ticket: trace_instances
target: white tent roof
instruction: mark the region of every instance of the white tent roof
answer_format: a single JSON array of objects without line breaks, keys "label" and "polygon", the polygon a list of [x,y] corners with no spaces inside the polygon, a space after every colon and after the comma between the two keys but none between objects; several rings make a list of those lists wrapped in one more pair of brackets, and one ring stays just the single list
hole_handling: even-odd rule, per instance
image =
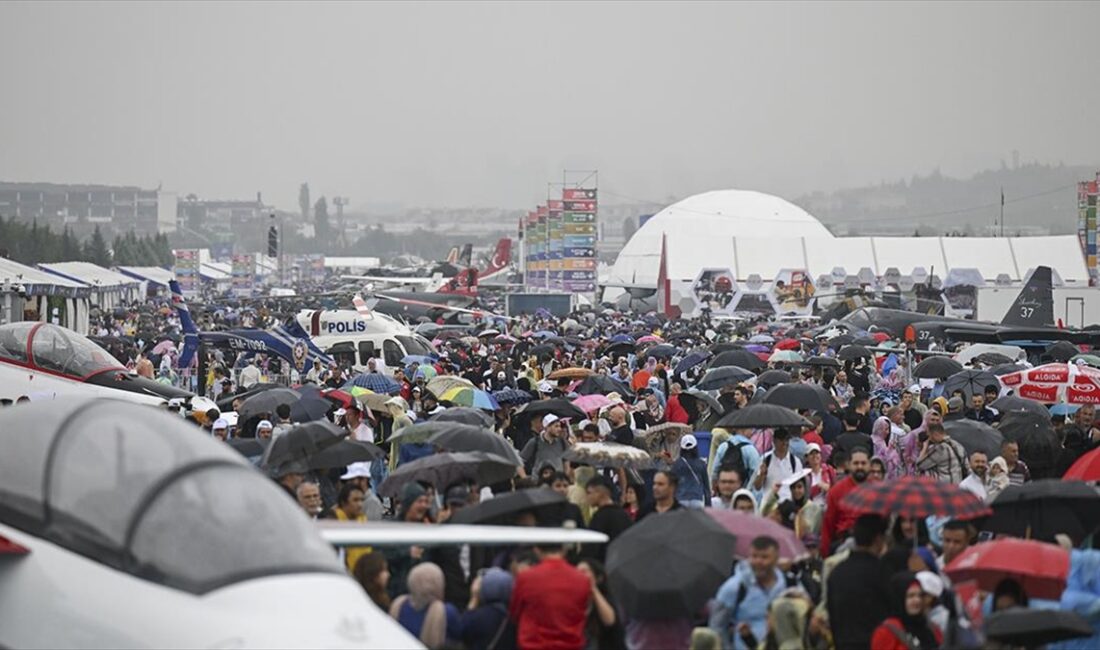
[{"label": "white tent roof", "polygon": [[807,212],[779,198],[755,192],[730,190],[704,193],[672,204],[647,221],[626,243],[605,280],[608,285],[656,287],[663,236],[667,241],[669,279],[692,280],[705,268],[732,269],[740,282],[755,274],[770,282],[781,268],[804,269],[815,279],[841,266],[850,276],[867,267],[880,277],[891,267],[908,276],[918,266],[944,279],[952,269],[976,269],[988,283],[1003,272],[1019,283],[1029,268],[1047,264],[1069,284],[1087,285],[1089,279],[1082,252],[1075,235],[1011,238],[869,237],[835,237]]},{"label": "white tent roof", "polygon": [[370,269],[381,266],[381,260],[376,257],[359,257],[337,256],[324,256],[324,266],[328,268]]},{"label": "white tent roof", "polygon": [[126,275],[144,281],[150,282],[159,286],[167,287],[169,281],[175,278],[174,272],[159,267],[137,266],[118,266],[117,270]]},{"label": "white tent roof", "polygon": [[105,288],[133,286],[139,284],[139,280],[89,262],[59,262],[57,263],[45,263],[37,265],[42,269],[50,273],[93,287]]},{"label": "white tent roof", "polygon": [[13,285],[23,285],[29,293],[36,295],[59,293],[73,295],[86,293],[89,289],[83,284],[46,271],[19,263],[9,259],[0,257],[0,284],[9,282]]},{"label": "white tent roof", "polygon": [[216,282],[230,280],[232,276],[231,272],[232,270],[231,265],[226,263],[212,262],[203,262],[200,266],[199,273],[202,278],[208,280]]}]

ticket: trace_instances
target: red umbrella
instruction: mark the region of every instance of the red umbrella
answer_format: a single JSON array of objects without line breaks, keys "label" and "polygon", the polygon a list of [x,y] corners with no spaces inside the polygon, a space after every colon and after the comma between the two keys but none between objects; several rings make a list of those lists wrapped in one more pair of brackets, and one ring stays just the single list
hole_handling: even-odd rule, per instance
[{"label": "red umbrella", "polygon": [[1077,480],[1087,482],[1100,481],[1100,447],[1087,453],[1078,458],[1063,476],[1063,480]]},{"label": "red umbrella", "polygon": [[971,580],[976,580],[980,589],[992,592],[1001,580],[1011,578],[1019,581],[1028,597],[1059,600],[1065,588],[1070,565],[1070,553],[1055,544],[1012,538],[1005,538],[971,546],[945,567],[945,572],[956,584]]},{"label": "red umbrella", "polygon": [[800,341],[788,338],[780,340],[774,345],[774,349],[785,350],[798,350],[801,346]]},{"label": "red umbrella", "polygon": [[889,339],[890,338],[888,334],[884,332],[875,332],[870,335],[876,342],[881,343]]},{"label": "red umbrella", "polygon": [[894,514],[908,518],[922,518],[930,516],[948,516],[958,519],[970,519],[990,514],[991,510],[977,497],[953,484],[945,483],[927,476],[905,476],[893,481],[866,482],[846,496],[843,504],[857,511],[885,515]]},{"label": "red umbrella", "polygon": [[724,528],[736,537],[735,557],[749,558],[752,540],[760,536],[770,536],[779,543],[779,558],[793,561],[798,561],[808,556],[808,551],[793,531],[771,520],[760,516],[745,513],[738,511],[709,508],[704,511]]},{"label": "red umbrella", "polygon": [[345,391],[337,389],[334,389],[322,392],[322,396],[346,408],[352,404],[354,397],[349,393]]}]

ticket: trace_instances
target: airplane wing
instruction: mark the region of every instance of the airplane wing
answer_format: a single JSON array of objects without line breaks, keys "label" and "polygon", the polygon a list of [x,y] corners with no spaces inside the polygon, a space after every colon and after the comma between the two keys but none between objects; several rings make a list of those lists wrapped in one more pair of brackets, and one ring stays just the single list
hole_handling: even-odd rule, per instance
[{"label": "airplane wing", "polygon": [[317,525],[322,538],[328,543],[336,547],[357,546],[384,546],[407,545],[432,546],[468,544],[477,545],[490,545],[556,543],[566,544],[581,543],[605,543],[609,540],[605,534],[584,529],[456,524],[431,525],[397,522],[372,522],[364,523],[329,521],[319,521]]},{"label": "airplane wing", "polygon": [[342,275],[340,275],[340,279],[368,282],[376,284],[399,286],[409,285],[412,286],[428,286],[440,280],[438,278],[417,276],[413,277],[389,276]]}]

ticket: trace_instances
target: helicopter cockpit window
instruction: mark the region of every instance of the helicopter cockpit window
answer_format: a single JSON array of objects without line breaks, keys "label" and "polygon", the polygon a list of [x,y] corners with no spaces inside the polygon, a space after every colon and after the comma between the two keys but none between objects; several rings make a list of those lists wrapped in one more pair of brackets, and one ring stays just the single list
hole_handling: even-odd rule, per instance
[{"label": "helicopter cockpit window", "polygon": [[138,575],[174,587],[199,593],[242,580],[268,575],[302,572],[338,572],[342,570],[333,552],[312,529],[312,524],[264,477],[247,467],[215,466],[196,470],[180,477],[160,493],[140,516],[130,549],[136,561]]},{"label": "helicopter cockpit window", "polygon": [[0,358],[8,359],[27,363],[27,344],[30,331],[38,323],[30,322],[19,322],[0,326]]}]

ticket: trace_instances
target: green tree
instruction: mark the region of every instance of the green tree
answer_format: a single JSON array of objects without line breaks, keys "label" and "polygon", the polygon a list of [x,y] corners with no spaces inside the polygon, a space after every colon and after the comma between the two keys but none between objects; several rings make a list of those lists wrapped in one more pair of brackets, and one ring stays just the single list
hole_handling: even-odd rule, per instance
[{"label": "green tree", "polygon": [[314,205],[315,239],[320,242],[327,247],[331,238],[331,231],[328,218],[327,203],[325,196],[321,196]]},{"label": "green tree", "polygon": [[302,218],[304,222],[308,223],[310,218],[310,191],[308,183],[302,183],[299,192],[299,205]]},{"label": "green tree", "polygon": [[61,261],[74,261],[80,259],[81,255],[80,241],[76,239],[67,225],[61,237]]},{"label": "green tree", "polygon": [[84,243],[84,257],[86,261],[108,268],[111,264],[111,255],[99,226],[96,225],[91,238]]}]

